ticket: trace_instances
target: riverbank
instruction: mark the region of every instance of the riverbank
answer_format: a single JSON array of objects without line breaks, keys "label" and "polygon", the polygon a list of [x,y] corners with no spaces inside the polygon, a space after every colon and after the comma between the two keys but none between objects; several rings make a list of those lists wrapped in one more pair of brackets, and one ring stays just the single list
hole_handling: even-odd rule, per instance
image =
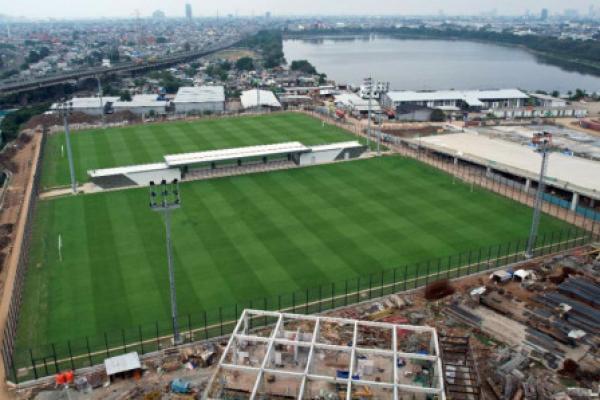
[{"label": "riverbank", "polygon": [[585,57],[587,52],[582,53],[577,57],[567,56],[558,52],[542,51],[523,43],[509,43],[506,34],[499,34],[505,40],[498,40],[492,36],[486,37],[477,37],[478,33],[472,32],[473,36],[469,36],[468,31],[453,31],[415,30],[415,32],[400,31],[385,29],[381,30],[375,29],[356,29],[348,30],[340,29],[338,30],[308,30],[301,32],[288,32],[284,33],[283,39],[316,39],[321,38],[326,39],[359,37],[363,37],[372,35],[403,40],[432,40],[465,41],[488,44],[524,50],[537,57],[540,61],[560,68],[570,72],[576,72],[600,77],[600,61],[592,60]]}]

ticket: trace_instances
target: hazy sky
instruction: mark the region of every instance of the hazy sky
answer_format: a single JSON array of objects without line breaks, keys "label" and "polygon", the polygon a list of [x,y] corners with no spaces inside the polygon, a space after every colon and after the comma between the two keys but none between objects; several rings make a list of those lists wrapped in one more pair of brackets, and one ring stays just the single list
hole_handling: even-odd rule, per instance
[{"label": "hazy sky", "polygon": [[[215,16],[218,10],[220,15],[240,13],[239,15],[256,15],[271,11],[274,15],[305,14],[378,14],[391,13],[401,15],[428,14],[435,13],[441,10],[448,14],[475,14],[496,9],[499,14],[521,14],[528,10],[537,14],[542,7],[548,7],[552,13],[561,12],[566,8],[574,8],[585,14],[591,4],[597,4],[600,9],[600,2],[596,0],[425,0],[380,0],[376,1],[354,0],[303,0],[297,1],[281,0],[190,0],[194,16]],[[186,0],[0,0],[0,14],[38,18],[115,17],[124,17],[133,16],[138,9],[141,16],[149,16],[154,10],[161,9],[169,16],[183,16]]]}]

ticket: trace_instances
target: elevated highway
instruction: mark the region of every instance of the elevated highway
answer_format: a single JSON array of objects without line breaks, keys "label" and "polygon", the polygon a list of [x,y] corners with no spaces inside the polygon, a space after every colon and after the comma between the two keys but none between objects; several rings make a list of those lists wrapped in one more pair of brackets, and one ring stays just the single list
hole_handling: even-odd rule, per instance
[{"label": "elevated highway", "polygon": [[139,63],[131,62],[117,64],[110,67],[100,67],[90,68],[54,75],[33,79],[14,81],[8,81],[0,82],[0,96],[22,93],[41,88],[98,76],[104,76],[114,74],[133,73],[168,67],[183,62],[192,60],[223,50],[233,47],[240,42],[241,38],[238,38],[203,49],[173,54],[151,61],[147,61]]}]

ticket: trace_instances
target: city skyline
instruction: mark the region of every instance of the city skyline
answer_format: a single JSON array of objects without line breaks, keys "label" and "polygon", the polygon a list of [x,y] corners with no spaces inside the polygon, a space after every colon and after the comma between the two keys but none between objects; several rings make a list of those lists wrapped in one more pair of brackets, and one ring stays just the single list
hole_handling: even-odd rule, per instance
[{"label": "city skyline", "polygon": [[551,15],[564,12],[569,9],[576,10],[582,15],[586,15],[594,4],[587,0],[571,0],[567,6],[561,0],[548,0],[541,4],[535,0],[508,0],[501,2],[490,0],[475,1],[471,0],[433,0],[426,3],[416,0],[408,0],[400,4],[391,0],[384,0],[366,10],[363,2],[356,0],[349,0],[341,10],[336,4],[319,0],[307,0],[302,3],[291,3],[272,0],[256,0],[249,3],[242,0],[228,0],[220,2],[217,8],[212,2],[177,0],[166,3],[158,0],[107,0],[102,2],[88,1],[73,3],[67,0],[57,0],[51,4],[37,0],[24,0],[3,5],[2,14],[12,17],[22,17],[34,19],[73,19],[82,18],[86,19],[102,17],[111,18],[125,18],[137,15],[148,17],[158,10],[162,11],[169,17],[185,17],[185,7],[188,2],[193,9],[195,17],[206,17],[230,14],[244,16],[258,16],[270,11],[273,16],[286,15],[422,15],[443,13],[447,15],[477,15],[483,13],[496,13],[500,15],[522,15],[528,11],[533,14],[539,14],[543,8],[547,8]]}]

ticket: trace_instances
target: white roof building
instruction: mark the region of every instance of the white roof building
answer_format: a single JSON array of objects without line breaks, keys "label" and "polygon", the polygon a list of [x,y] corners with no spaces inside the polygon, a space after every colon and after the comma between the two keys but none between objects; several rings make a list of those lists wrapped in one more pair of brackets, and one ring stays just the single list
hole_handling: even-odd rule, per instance
[{"label": "white roof building", "polygon": [[[75,97],[68,101],[72,103],[72,110],[75,112],[81,112],[92,115],[101,115],[106,107],[107,103],[113,103],[119,100],[119,97],[103,96],[101,101],[99,97]],[[60,103],[55,103],[49,108],[54,111],[59,110]]]},{"label": "white roof building", "polygon": [[[481,165],[489,166],[496,170],[502,171],[537,181],[539,174],[541,162],[541,156],[531,147],[503,140],[472,133],[457,133],[445,135],[432,136],[419,139],[422,145],[436,151],[442,152]],[[576,192],[595,199],[600,200],[600,162],[553,152],[549,154],[548,170],[546,176],[546,185],[556,187],[568,191]]]},{"label": "white roof building", "polygon": [[122,111],[127,110],[137,114],[146,114],[152,111],[158,114],[164,113],[168,104],[167,100],[155,94],[142,94],[138,95],[134,95],[131,101],[116,101],[111,105],[115,111]]},{"label": "white roof building", "polygon": [[246,109],[257,108],[258,106],[262,107],[281,108],[281,104],[280,103],[272,91],[252,89],[253,90],[243,91],[240,97],[241,103],[243,108]]},{"label": "white roof building", "polygon": [[453,90],[431,91],[390,91],[383,96],[384,100],[386,106],[395,108],[402,105],[419,105],[431,108],[448,107],[456,107],[463,103],[470,107],[481,108],[485,107],[498,108],[518,107],[523,106],[525,101],[529,96],[523,92],[517,89],[504,89],[500,90],[473,90],[467,91]]},{"label": "white roof building", "polygon": [[[345,108],[352,112],[357,112],[361,113],[368,112],[369,104],[369,100],[361,97],[354,93],[342,93],[334,96],[334,101],[337,106]],[[371,111],[377,113],[381,111],[380,103],[375,100],[371,100]]]},{"label": "white roof building", "polygon": [[180,113],[195,112],[223,112],[225,108],[225,94],[223,86],[195,86],[193,87],[180,87],[173,101],[175,105],[176,112]]}]

